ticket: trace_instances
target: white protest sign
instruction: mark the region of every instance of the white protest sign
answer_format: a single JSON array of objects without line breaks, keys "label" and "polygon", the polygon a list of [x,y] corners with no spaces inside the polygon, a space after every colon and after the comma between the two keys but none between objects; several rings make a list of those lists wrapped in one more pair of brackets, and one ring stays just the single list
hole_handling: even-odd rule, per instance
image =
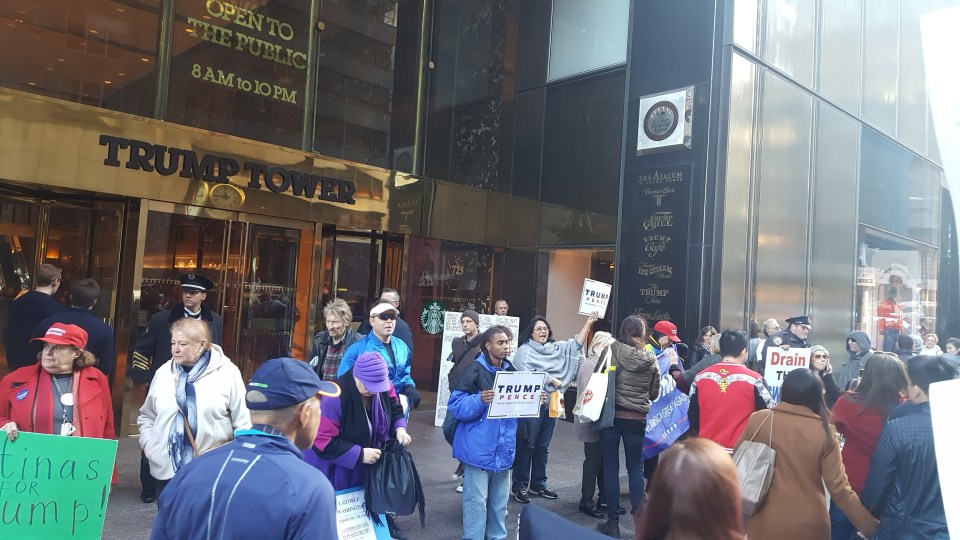
[{"label": "white protest sign", "polygon": [[493,390],[495,394],[493,400],[488,407],[487,418],[491,419],[504,418],[532,418],[539,417],[541,404],[541,395],[544,389],[547,374],[542,372],[522,372],[498,371],[495,378]]},{"label": "white protest sign", "polygon": [[785,375],[791,371],[801,368],[809,369],[810,361],[810,348],[792,348],[785,350],[771,345],[767,350],[766,364],[764,377],[776,402],[780,402],[780,389]]},{"label": "white protest sign", "polygon": [[[445,416],[450,393],[448,375],[454,364],[448,360],[452,351],[453,339],[464,336],[461,324],[461,312],[455,312],[445,311],[444,316],[444,321],[437,396],[437,403],[435,413],[435,426],[442,426]],[[519,321],[518,317],[492,315],[480,315],[480,321],[479,332],[483,332],[491,326],[497,325],[509,328],[513,334],[512,346],[511,350],[515,351],[518,345]]]},{"label": "white protest sign", "polygon": [[587,278],[584,282],[583,288],[581,294],[579,308],[579,314],[584,315],[588,315],[596,311],[598,314],[598,318],[603,318],[609,301],[612,285]]},{"label": "white protest sign", "polygon": [[930,385],[929,392],[932,426],[942,498],[949,531],[952,538],[960,538],[960,481],[960,462],[955,457],[960,454],[960,434],[955,427],[956,411],[960,410],[960,378],[955,380],[940,382]]},{"label": "white protest sign", "polygon": [[382,514],[379,519],[383,525],[376,525],[366,513],[363,487],[336,491],[336,513],[338,536],[340,540],[390,540],[390,535],[385,523],[385,518]]}]

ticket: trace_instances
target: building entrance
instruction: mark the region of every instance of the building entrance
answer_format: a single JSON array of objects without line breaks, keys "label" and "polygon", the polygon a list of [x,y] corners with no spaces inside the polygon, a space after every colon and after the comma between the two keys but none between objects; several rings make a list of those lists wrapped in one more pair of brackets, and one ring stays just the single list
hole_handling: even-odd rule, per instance
[{"label": "building entrance", "polygon": [[[248,380],[257,367],[266,359],[282,356],[301,358],[309,352],[310,341],[308,337],[311,291],[315,229],[312,223],[189,206],[149,201],[146,216],[141,225],[138,260],[142,260],[140,283],[140,298],[136,318],[138,335],[144,331],[151,316],[180,302],[178,276],[193,272],[207,276],[217,287],[206,296],[205,305],[223,316],[223,348],[225,353],[241,370],[244,380]],[[136,419],[148,386],[129,383],[124,402],[125,431],[136,432]]]},{"label": "building entrance", "polygon": [[[115,317],[117,286],[121,255],[120,242],[126,204],[123,199],[56,193],[26,189],[14,185],[0,184],[0,297],[0,328],[6,329],[11,304],[18,295],[33,288],[36,270],[42,264],[53,264],[63,270],[61,284],[55,296],[63,305],[68,305],[70,286],[73,281],[88,278],[96,279],[102,289],[102,296],[92,311],[111,326]],[[5,340],[0,340],[0,377],[8,373]]]}]

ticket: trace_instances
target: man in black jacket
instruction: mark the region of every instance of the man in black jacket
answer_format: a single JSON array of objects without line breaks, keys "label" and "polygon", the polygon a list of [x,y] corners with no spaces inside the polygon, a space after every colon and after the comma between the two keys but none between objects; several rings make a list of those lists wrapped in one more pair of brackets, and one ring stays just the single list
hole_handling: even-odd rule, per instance
[{"label": "man in black jacket", "polygon": [[[73,282],[70,286],[70,299],[71,307],[56,313],[40,322],[34,330],[32,337],[36,338],[44,336],[47,330],[54,323],[74,324],[86,331],[88,335],[86,350],[92,353],[98,360],[96,367],[110,379],[114,371],[116,360],[114,334],[112,328],[91,312],[100,297],[101,289],[96,280],[88,278]],[[36,346],[35,350],[38,354],[43,347]],[[42,344],[41,340],[32,342]]]},{"label": "man in black jacket", "polygon": [[[205,321],[210,329],[212,343],[220,345],[222,341],[222,317],[202,304],[206,297],[208,291],[214,288],[213,282],[202,275],[191,273],[180,276],[182,302],[157,313],[150,318],[146,332],[139,337],[135,345],[130,371],[134,384],[146,384],[150,383],[157,369],[171,359],[171,342],[170,325],[178,319],[189,317]],[[154,502],[156,498],[156,480],[150,475],[148,461],[142,455],[140,473],[140,478],[142,487],[141,500],[146,503]]]},{"label": "man in black jacket", "polygon": [[64,306],[53,298],[61,283],[61,269],[49,264],[41,264],[35,276],[35,288],[19,296],[11,303],[5,335],[6,356],[8,366],[11,372],[22,367],[35,364],[38,360],[36,352],[29,341],[33,330],[39,322],[51,315],[63,310]]},{"label": "man in black jacket", "polygon": [[313,351],[310,357],[309,363],[323,380],[336,381],[339,364],[345,351],[354,343],[364,337],[350,328],[352,320],[352,311],[348,304],[340,298],[336,298],[324,306],[323,311],[325,330],[316,333],[313,342]]}]

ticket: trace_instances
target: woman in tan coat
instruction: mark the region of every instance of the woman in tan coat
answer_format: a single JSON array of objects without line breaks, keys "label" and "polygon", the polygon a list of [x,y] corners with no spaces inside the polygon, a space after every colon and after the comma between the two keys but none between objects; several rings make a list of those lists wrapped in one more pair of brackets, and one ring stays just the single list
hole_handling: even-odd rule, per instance
[{"label": "woman in tan coat", "polygon": [[[776,453],[775,468],[769,492],[762,506],[747,522],[748,537],[752,539],[803,540],[821,540],[830,537],[830,522],[824,491],[824,484],[833,500],[861,532],[872,535],[878,523],[862,504],[850,485],[842,464],[840,449],[836,433],[828,419],[829,412],[823,398],[824,388],[820,378],[807,369],[798,369],[786,374],[781,391],[782,402],[773,409],[753,412],[736,446],[749,439],[755,433],[754,441],[767,443],[771,437],[769,429],[772,425],[772,446]],[[773,416],[756,432],[769,415]]]}]

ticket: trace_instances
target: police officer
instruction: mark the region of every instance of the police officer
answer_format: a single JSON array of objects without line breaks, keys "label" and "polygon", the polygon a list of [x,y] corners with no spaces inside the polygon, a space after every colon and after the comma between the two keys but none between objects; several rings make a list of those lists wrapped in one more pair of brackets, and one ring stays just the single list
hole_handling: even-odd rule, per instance
[{"label": "police officer", "polygon": [[784,350],[788,350],[792,347],[805,348],[809,347],[807,339],[812,326],[809,315],[802,315],[789,318],[784,321],[789,325],[787,329],[776,333],[768,337],[762,349],[760,358],[757,361],[758,372],[764,376],[767,354],[768,347],[779,347]]},{"label": "police officer", "polygon": [[[156,370],[171,358],[170,335],[169,326],[178,319],[189,317],[205,321],[210,328],[212,344],[222,345],[222,317],[202,304],[210,290],[214,288],[213,282],[200,274],[190,273],[179,276],[182,302],[155,314],[150,318],[146,332],[137,339],[130,368],[131,376],[135,384],[145,384],[150,383]],[[140,473],[140,478],[142,487],[141,500],[146,503],[154,502],[156,498],[156,480],[150,475],[148,462],[142,455]]]}]

